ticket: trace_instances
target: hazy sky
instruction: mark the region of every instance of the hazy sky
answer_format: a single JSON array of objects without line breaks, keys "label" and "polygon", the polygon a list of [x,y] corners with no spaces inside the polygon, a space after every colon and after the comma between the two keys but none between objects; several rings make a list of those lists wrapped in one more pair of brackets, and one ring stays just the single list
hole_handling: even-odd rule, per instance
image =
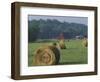
[{"label": "hazy sky", "polygon": [[51,19],[51,20],[55,19],[59,21],[63,22],[66,21],[64,22],[74,23],[78,23],[87,25],[88,23],[88,18],[86,17],[78,17],[64,16],[53,16],[39,15],[29,15],[28,18],[28,20],[33,20],[33,19],[37,20],[44,19],[44,20]]}]

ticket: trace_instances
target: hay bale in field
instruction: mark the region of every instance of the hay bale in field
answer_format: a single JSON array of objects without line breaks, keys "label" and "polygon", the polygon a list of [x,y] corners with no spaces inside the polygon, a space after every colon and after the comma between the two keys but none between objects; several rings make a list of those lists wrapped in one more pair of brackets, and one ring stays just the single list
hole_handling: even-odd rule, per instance
[{"label": "hay bale in field", "polygon": [[60,59],[60,53],[61,55],[60,51],[61,51],[60,47],[58,43],[57,42],[54,46],[54,44],[51,46],[48,47],[54,52],[55,56],[56,59],[55,64],[58,64]]},{"label": "hay bale in field", "polygon": [[58,64],[60,57],[60,53],[58,49],[56,49],[58,48],[52,45],[53,46],[48,45],[50,46],[46,46],[38,48],[35,53],[35,65],[53,65]]},{"label": "hay bale in field", "polygon": [[64,40],[60,40],[59,43],[60,48],[62,49],[66,49],[66,46]]},{"label": "hay bale in field", "polygon": [[60,53],[61,49],[59,43],[54,43],[50,46],[52,46],[52,45],[56,47],[59,51]]},{"label": "hay bale in field", "polygon": [[64,40],[64,34],[62,33],[61,32],[58,38],[59,42],[60,49],[61,48],[62,49],[66,49],[66,46]]},{"label": "hay bale in field", "polygon": [[88,46],[88,42],[87,39],[83,39],[83,43],[82,43],[84,47],[87,47]]}]

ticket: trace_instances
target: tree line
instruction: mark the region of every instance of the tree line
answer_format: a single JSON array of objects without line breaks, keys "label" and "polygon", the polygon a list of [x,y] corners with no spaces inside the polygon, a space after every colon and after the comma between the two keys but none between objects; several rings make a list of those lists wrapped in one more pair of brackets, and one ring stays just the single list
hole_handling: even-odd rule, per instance
[{"label": "tree line", "polygon": [[35,20],[28,20],[28,38],[29,42],[32,42],[37,40],[38,39],[55,39],[62,33],[65,39],[71,39],[76,37],[74,36],[83,36],[87,35],[87,29],[88,31],[87,26],[88,25],[83,24],[73,23],[65,22],[64,20],[64,22],[56,20],[57,19],[50,20],[52,19],[42,20],[44,19],[37,20],[33,19]]}]

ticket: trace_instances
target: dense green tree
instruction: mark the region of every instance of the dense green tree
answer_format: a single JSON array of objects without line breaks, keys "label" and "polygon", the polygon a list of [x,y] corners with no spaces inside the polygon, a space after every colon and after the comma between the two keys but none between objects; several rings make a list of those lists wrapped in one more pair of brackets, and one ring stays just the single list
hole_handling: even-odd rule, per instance
[{"label": "dense green tree", "polygon": [[39,22],[34,20],[32,21],[27,21],[29,22],[28,25],[28,38],[29,42],[35,41],[38,37],[40,31],[39,26]]}]

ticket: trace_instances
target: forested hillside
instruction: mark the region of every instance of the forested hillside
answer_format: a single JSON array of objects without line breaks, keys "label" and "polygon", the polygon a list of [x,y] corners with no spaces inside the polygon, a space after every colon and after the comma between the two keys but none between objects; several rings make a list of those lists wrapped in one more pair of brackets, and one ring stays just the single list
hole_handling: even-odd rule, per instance
[{"label": "forested hillside", "polygon": [[76,37],[77,36],[83,36],[87,35],[87,29],[88,31],[87,26],[87,25],[75,23],[62,22],[55,19],[53,20],[49,19],[45,20],[42,19],[38,20],[34,20],[28,21],[28,34],[29,42],[36,41],[38,39],[54,39],[58,38],[58,36],[62,33],[63,34],[65,39],[71,39]]}]

